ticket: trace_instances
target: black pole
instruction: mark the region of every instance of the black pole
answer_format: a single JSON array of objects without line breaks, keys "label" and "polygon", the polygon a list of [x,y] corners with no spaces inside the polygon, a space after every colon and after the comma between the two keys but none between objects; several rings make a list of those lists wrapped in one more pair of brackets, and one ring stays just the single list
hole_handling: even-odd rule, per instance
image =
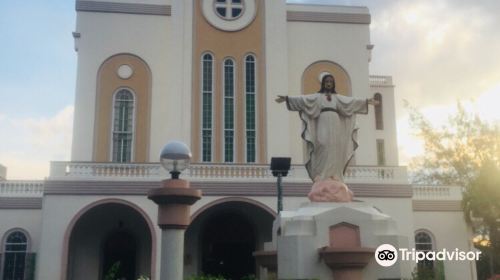
[{"label": "black pole", "polygon": [[280,173],[278,173],[277,179],[278,197],[277,205],[278,215],[283,209],[282,192],[282,185],[281,187],[282,179],[282,174]]}]

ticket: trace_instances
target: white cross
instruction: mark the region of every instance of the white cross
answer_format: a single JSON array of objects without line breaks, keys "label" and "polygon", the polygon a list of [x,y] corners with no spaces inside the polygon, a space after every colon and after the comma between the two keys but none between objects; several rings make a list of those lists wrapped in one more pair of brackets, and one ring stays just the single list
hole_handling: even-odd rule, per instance
[{"label": "white cross", "polygon": [[222,3],[223,2],[216,2],[215,4],[215,8],[225,8],[226,12],[226,18],[231,19],[233,18],[232,11],[233,8],[239,8],[241,11],[243,8],[243,0],[239,3],[233,3],[233,0],[227,0]]}]

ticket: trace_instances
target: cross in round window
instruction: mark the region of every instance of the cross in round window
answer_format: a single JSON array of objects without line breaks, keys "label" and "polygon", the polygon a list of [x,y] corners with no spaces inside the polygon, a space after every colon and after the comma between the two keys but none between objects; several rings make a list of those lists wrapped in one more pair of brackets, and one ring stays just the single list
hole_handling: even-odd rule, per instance
[{"label": "cross in round window", "polygon": [[239,17],[243,12],[244,5],[243,0],[216,0],[215,4],[215,8],[216,14],[224,19],[229,20],[235,19]]}]

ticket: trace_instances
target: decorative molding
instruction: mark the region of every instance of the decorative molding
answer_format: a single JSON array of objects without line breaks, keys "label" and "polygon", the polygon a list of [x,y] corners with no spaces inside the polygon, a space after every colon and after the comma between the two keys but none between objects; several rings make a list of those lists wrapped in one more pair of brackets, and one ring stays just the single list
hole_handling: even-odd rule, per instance
[{"label": "decorative molding", "polygon": [[130,3],[116,3],[112,2],[92,1],[86,1],[76,0],[76,11],[81,12],[91,12],[114,13],[137,14],[148,15],[171,16],[171,5],[140,4]]},{"label": "decorative molding", "polygon": [[317,12],[305,11],[287,11],[287,21],[313,22],[334,23],[362,24],[371,24],[371,18],[370,14],[346,13]]},{"label": "decorative molding", "polygon": [[[160,182],[137,182],[131,181],[127,182],[95,181],[46,181],[45,190],[45,195],[146,195],[149,190],[160,186]],[[203,196],[276,196],[276,184],[272,182],[253,183],[249,182],[201,182],[191,181],[191,188],[202,190]],[[357,184],[350,184],[349,186],[354,193],[356,197],[379,197],[402,198],[412,198],[412,189],[410,185],[379,185]],[[291,197],[306,197],[310,190],[311,184],[307,183],[285,183],[283,187],[283,195]]]},{"label": "decorative molding", "polygon": [[413,200],[412,204],[414,212],[415,211],[457,211],[462,212],[461,201],[433,200],[434,201],[428,200]]},{"label": "decorative molding", "polygon": [[0,209],[42,209],[42,198],[35,197],[0,197]]},{"label": "decorative molding", "polygon": [[369,78],[369,84],[371,88],[376,87],[385,87],[394,88],[394,86],[392,82],[392,76],[371,75],[370,75]]},{"label": "decorative molding", "polygon": [[240,197],[234,196],[236,197],[229,197],[221,198],[211,202],[204,205],[191,215],[191,222],[195,221],[197,217],[205,211],[220,204],[228,203],[229,202],[233,202],[246,203],[256,207],[267,212],[267,213],[273,217],[273,219],[277,217],[277,213],[271,208],[259,201],[252,199],[244,197]]},{"label": "decorative molding", "polygon": [[151,273],[152,279],[155,279],[156,269],[156,258],[157,254],[156,250],[157,246],[157,235],[155,231],[155,227],[148,214],[138,205],[126,200],[113,198],[108,198],[104,199],[101,199],[88,204],[77,212],[72,218],[67,227],[64,233],[62,253],[61,255],[60,280],[68,280],[68,259],[70,243],[70,239],[76,224],[80,219],[83,216],[88,213],[88,211],[98,206],[114,203],[115,204],[120,204],[131,208],[137,212],[144,220],[150,232],[151,236]]}]

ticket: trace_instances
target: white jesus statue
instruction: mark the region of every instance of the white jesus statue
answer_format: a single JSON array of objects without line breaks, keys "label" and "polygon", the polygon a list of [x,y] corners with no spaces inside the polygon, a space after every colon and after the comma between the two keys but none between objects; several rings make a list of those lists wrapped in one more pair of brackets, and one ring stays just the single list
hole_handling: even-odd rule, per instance
[{"label": "white jesus statue", "polygon": [[344,183],[343,176],[349,162],[352,158],[357,147],[356,136],[357,131],[355,114],[368,114],[368,104],[376,105],[378,101],[371,99],[360,99],[337,94],[335,90],[335,81],[332,75],[328,74],[322,77],[320,92],[313,94],[293,97],[289,96],[278,96],[276,102],[281,103],[286,101],[288,111],[298,111],[303,124],[303,130],[301,136],[307,146],[306,168],[310,178],[314,183],[311,191],[308,196],[311,201],[345,202],[352,201],[353,194]]}]

